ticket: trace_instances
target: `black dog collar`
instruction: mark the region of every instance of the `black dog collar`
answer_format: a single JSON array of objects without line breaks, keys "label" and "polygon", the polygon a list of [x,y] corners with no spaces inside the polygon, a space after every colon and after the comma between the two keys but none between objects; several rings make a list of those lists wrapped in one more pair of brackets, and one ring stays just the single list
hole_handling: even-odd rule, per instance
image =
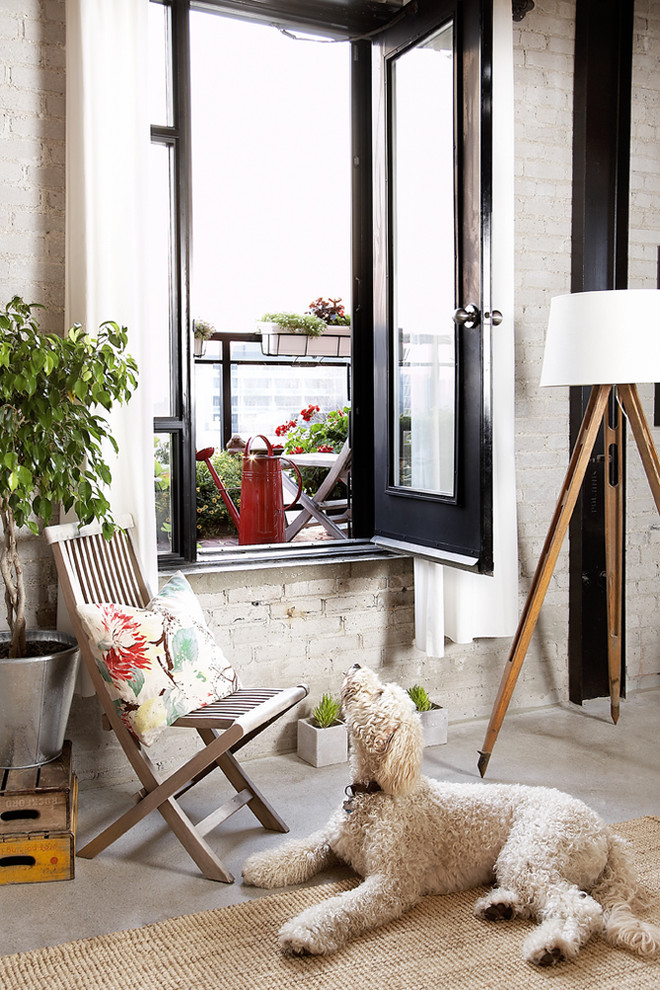
[{"label": "black dog collar", "polygon": [[367,783],[354,782],[346,787],[345,790],[348,800],[343,803],[343,807],[346,812],[350,814],[353,810],[353,802],[355,795],[360,793],[371,794],[382,791],[381,787],[376,781],[372,780]]}]

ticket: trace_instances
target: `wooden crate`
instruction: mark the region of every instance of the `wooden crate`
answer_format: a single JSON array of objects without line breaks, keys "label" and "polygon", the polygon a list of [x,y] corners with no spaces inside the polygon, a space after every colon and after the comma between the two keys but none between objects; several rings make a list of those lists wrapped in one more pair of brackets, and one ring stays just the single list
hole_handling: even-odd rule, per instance
[{"label": "wooden crate", "polygon": [[42,766],[28,769],[0,771],[0,885],[72,879],[74,875],[78,783],[71,767],[71,743],[66,740],[60,758]]},{"label": "wooden crate", "polygon": [[73,831],[52,833],[31,833],[0,837],[0,885],[74,879],[75,839]]},{"label": "wooden crate", "polygon": [[17,833],[63,831],[73,831],[72,822],[75,816],[74,799],[74,778],[71,761],[71,741],[65,740],[61,757],[39,767],[14,770],[0,770],[0,837]]}]

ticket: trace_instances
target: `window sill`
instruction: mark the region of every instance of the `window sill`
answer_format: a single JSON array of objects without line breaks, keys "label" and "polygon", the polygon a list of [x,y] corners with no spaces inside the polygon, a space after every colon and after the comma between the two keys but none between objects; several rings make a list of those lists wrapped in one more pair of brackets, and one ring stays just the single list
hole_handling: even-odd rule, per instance
[{"label": "window sill", "polygon": [[258,548],[252,546],[243,548],[235,547],[230,550],[201,553],[195,563],[165,559],[159,563],[159,573],[166,576],[178,570],[186,572],[213,572],[270,569],[307,565],[318,565],[389,559],[403,554],[377,546],[370,540],[328,541],[322,545],[314,544],[283,545],[273,544]]}]

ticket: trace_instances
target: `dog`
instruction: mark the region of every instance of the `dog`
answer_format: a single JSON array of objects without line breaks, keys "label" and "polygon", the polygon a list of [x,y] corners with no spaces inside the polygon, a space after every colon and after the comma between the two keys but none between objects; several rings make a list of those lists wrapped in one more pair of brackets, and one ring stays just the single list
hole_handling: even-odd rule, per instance
[{"label": "dog", "polygon": [[539,922],[523,943],[523,956],[531,965],[550,966],[574,958],[592,936],[599,934],[614,946],[624,947],[643,956],[656,956],[660,950],[660,927],[636,917],[635,910],[643,906],[627,846],[588,806],[571,796],[549,788],[518,785],[441,783],[421,776],[422,744],[420,721],[407,692],[394,683],[383,684],[372,670],[355,664],[342,684],[342,707],[350,739],[353,782],[346,790],[347,799],[324,828],[304,840],[290,840],[277,849],[252,854],[243,865],[244,882],[267,889],[304,882],[337,862],[345,863],[365,879],[355,888],[311,906],[281,928],[278,941],[284,954],[332,954],[350,939],[401,916],[426,894],[445,894],[495,882],[491,890],[476,901],[474,912],[479,919],[496,922],[522,916]]}]

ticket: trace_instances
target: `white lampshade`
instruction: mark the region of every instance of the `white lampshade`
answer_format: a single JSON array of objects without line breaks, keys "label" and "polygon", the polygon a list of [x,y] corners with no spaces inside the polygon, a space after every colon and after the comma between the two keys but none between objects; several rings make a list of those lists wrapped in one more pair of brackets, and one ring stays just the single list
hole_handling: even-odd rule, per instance
[{"label": "white lampshade", "polygon": [[611,384],[660,382],[660,289],[592,291],[559,296],[552,298],[541,379],[541,386]]}]

